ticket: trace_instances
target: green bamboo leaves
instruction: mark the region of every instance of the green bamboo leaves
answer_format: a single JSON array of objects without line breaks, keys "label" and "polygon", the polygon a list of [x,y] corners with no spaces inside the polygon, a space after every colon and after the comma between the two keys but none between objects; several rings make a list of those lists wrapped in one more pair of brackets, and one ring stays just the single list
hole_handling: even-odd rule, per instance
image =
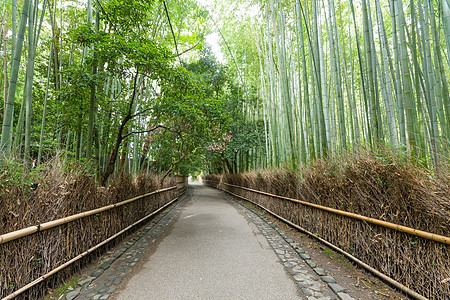
[{"label": "green bamboo leaves", "polygon": [[[223,96],[240,108],[235,112],[246,121],[255,133],[254,145],[237,149],[233,161],[223,162],[224,167],[234,171],[261,166],[288,166],[295,168],[309,161],[362,148],[375,150],[386,147],[409,154],[419,163],[439,170],[448,159],[450,128],[450,94],[448,85],[450,73],[450,0],[346,0],[247,1],[230,4],[231,0],[220,0],[224,12],[229,6],[238,9],[244,5],[249,8],[238,21],[231,15],[210,23],[219,29],[225,50],[229,55],[229,75],[237,82]],[[131,75],[136,73],[135,67],[145,67],[141,72],[147,79],[138,82],[143,91],[137,91],[139,99],[131,111],[144,109],[159,94],[157,81],[167,78],[173,74],[154,75],[167,58],[175,58],[174,64],[189,64],[199,52],[182,61],[183,51],[199,51],[209,15],[192,1],[187,5],[176,1],[165,5],[141,0],[107,1],[94,13],[95,1],[89,0],[83,8],[65,7],[65,1],[12,0],[5,18],[11,32],[4,35],[3,64],[12,62],[3,69],[3,78],[9,78],[0,146],[4,154],[17,153],[29,163],[35,160],[40,164],[46,150],[53,152],[65,149],[67,157],[89,161],[98,174],[102,171],[114,145],[121,114],[116,112],[129,109],[120,103],[130,100]],[[150,159],[145,135],[138,134],[117,150],[133,173],[138,173],[142,164]],[[161,58],[139,56],[143,36],[168,50],[158,54]],[[127,125],[123,132],[141,132],[151,117],[150,112]],[[206,96],[220,100],[220,86]],[[134,67],[124,55],[128,50],[132,59],[137,61]],[[104,42],[105,33],[115,35],[109,43]],[[75,33],[72,21],[84,24]],[[46,118],[54,120],[56,129],[50,129]],[[21,99],[22,107],[13,107]],[[151,66],[146,64],[147,59],[154,62]],[[146,149],[145,154],[140,153],[139,148]],[[39,118],[41,125],[32,123]],[[114,168],[121,169],[118,161]]]}]

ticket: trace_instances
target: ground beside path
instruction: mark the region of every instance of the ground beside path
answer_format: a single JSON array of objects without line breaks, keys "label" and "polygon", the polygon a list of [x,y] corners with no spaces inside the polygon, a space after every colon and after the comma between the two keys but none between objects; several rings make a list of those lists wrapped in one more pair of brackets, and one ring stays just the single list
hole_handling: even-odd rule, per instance
[{"label": "ground beside path", "polygon": [[67,300],[78,299],[229,299],[353,299],[352,296],[358,299],[402,299],[401,295],[346,262],[331,256],[328,250],[305,237],[293,233],[290,228],[265,215],[262,211],[252,208],[224,193],[206,186],[192,185],[186,198],[173,205],[103,257],[97,266],[92,266],[83,273],[89,274],[77,282],[76,287],[65,296]]}]

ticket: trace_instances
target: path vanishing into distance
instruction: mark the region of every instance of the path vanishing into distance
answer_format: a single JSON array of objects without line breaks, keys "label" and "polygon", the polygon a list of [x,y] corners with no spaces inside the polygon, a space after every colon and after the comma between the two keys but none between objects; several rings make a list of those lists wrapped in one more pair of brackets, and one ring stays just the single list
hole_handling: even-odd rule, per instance
[{"label": "path vanishing into distance", "polygon": [[[190,186],[188,195],[151,222],[103,259],[90,274],[77,283],[80,287],[66,294],[66,299],[209,299],[353,299],[347,292],[346,283],[341,283],[316,264],[311,256],[301,248],[270,220],[218,190],[198,184]],[[384,299],[368,296],[362,299]]]},{"label": "path vanishing into distance", "polygon": [[265,238],[254,224],[250,222],[231,205],[225,201],[220,192],[203,186],[195,186],[193,195],[166,237],[161,241],[156,250],[144,263],[119,294],[118,299],[142,299],[146,297],[157,299],[184,298],[240,298],[251,297],[259,300],[272,294],[284,299],[291,299],[298,298],[296,285],[285,272],[276,254]]}]

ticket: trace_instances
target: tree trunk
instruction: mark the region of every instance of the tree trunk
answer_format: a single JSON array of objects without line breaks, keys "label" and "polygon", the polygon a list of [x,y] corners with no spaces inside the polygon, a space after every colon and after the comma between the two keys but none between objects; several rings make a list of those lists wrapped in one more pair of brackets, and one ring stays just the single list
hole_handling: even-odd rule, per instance
[{"label": "tree trunk", "polygon": [[140,72],[136,72],[134,79],[133,89],[133,93],[131,97],[129,108],[127,113],[120,124],[118,133],[115,142],[114,147],[113,147],[105,170],[99,177],[99,181],[100,185],[105,186],[106,183],[109,177],[114,171],[115,165],[119,151],[120,146],[123,140],[124,132],[125,128],[127,124],[132,118],[132,112],[134,101],[136,95],[137,79]]}]

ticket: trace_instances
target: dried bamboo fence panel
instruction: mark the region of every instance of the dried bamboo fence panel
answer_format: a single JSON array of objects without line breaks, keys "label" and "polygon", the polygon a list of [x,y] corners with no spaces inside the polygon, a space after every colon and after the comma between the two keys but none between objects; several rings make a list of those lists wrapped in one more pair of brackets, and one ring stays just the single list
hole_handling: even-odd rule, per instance
[{"label": "dried bamboo fence panel", "polygon": [[[13,210],[20,218],[3,218],[7,220],[0,228],[0,235],[7,227],[17,230],[23,227],[33,225],[33,221],[42,224],[56,218],[66,218],[78,213],[109,206],[108,210],[95,211],[71,222],[3,243],[0,241],[0,298],[7,296],[22,287],[110,237],[171,201],[179,196],[175,185],[175,178],[167,178],[161,187],[159,176],[137,178],[133,180],[126,177],[120,178],[107,188],[99,188],[91,178],[78,178],[73,183],[66,186],[64,191],[52,194],[49,190],[58,188],[50,185],[24,197],[19,206],[0,196],[0,205],[5,204],[6,210]],[[49,287],[57,286],[66,278],[94,259],[106,249],[114,244],[119,239],[102,247],[97,251],[59,272],[57,276],[53,276],[24,293],[20,297],[26,299],[36,299],[43,298]],[[134,201],[122,202],[126,200],[144,194],[148,194],[144,197],[137,197]],[[160,194],[151,192],[163,188]]]},{"label": "dried bamboo fence panel", "polygon": [[180,195],[186,192],[186,191],[188,187],[188,177],[186,176],[180,175],[176,175],[176,183],[179,194]]},{"label": "dried bamboo fence panel", "polygon": [[[204,176],[208,185],[226,190],[252,201],[311,232],[349,253],[367,264],[427,298],[436,299],[445,299],[450,293],[450,247],[449,243],[450,227],[450,206],[448,185],[437,182],[434,187],[425,186],[405,170],[384,170],[376,166],[371,168],[348,168],[352,176],[336,178],[319,169],[314,172],[298,174],[289,171],[277,170],[254,172],[232,175],[212,175]],[[433,235],[422,234],[424,237],[383,226],[387,222],[434,233]],[[381,223],[370,223],[362,218],[350,217],[355,214],[360,214],[375,219],[382,219]],[[351,214],[337,214],[336,210],[347,211]],[[301,201],[290,201],[285,198],[296,198]],[[319,207],[324,206],[331,208],[323,210]],[[437,240],[429,240],[432,235]],[[366,175],[371,172],[375,174]]]}]

